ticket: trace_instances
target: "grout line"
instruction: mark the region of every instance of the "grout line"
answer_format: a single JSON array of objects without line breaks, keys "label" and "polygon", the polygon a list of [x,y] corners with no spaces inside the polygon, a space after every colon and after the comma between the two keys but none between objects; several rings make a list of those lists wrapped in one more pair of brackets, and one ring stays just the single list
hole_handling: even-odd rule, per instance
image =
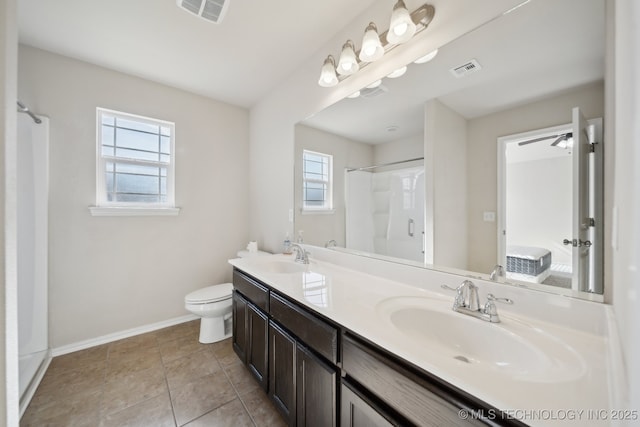
[{"label": "grout line", "polygon": [[220,365],[223,372],[225,376],[233,388],[235,393],[236,393],[237,399],[238,399],[245,410],[251,421],[254,426],[255,427],[257,427],[257,424],[253,416],[242,398],[235,385],[228,374],[226,369],[225,368],[214,353],[214,356]]},{"label": "grout line", "polygon": [[174,426],[178,426],[175,410],[174,406],[170,387],[168,381],[166,368],[164,359],[163,359],[159,341],[157,336],[157,334],[155,338],[160,354],[160,362],[162,366],[165,383],[167,388],[167,392],[174,422]]}]

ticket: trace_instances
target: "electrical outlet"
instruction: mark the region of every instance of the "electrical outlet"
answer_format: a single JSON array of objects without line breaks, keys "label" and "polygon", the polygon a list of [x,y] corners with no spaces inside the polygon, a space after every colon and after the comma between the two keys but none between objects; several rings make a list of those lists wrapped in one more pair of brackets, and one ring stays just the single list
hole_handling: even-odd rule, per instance
[{"label": "electrical outlet", "polygon": [[292,223],[294,220],[294,213],[293,209],[289,209],[288,214],[288,218],[290,223]]},{"label": "electrical outlet", "polygon": [[483,213],[483,221],[488,222],[495,222],[496,218],[496,216],[495,212],[490,211],[486,211],[484,212]]}]

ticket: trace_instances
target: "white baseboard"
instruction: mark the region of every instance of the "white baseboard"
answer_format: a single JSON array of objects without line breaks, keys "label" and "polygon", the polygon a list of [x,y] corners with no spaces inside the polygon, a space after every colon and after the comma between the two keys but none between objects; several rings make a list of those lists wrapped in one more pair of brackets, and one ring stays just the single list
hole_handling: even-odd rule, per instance
[{"label": "white baseboard", "polygon": [[138,327],[117,332],[86,340],[59,347],[51,349],[52,357],[54,357],[100,345],[126,338],[164,328],[193,320],[199,319],[199,317],[192,314],[187,315],[155,323]]}]

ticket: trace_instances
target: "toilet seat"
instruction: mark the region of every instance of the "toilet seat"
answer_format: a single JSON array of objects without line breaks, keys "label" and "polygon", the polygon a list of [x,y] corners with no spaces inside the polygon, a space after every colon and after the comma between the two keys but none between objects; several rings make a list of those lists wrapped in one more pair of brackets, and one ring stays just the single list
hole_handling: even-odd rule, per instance
[{"label": "toilet seat", "polygon": [[205,304],[224,300],[231,299],[233,288],[233,283],[225,283],[223,284],[209,286],[192,292],[185,296],[185,303],[192,304]]}]

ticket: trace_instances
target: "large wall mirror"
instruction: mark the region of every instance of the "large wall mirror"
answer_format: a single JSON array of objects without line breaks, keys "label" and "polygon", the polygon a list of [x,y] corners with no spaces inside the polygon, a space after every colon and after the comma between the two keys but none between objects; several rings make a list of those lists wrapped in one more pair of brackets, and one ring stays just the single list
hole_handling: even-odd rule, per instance
[{"label": "large wall mirror", "polygon": [[[588,148],[595,147],[599,157],[602,152],[602,121],[604,114],[605,0],[533,0],[439,48],[437,55],[429,62],[409,65],[405,76],[383,79],[380,86],[362,89],[358,97],[345,99],[295,125],[295,229],[306,243],[359,253],[484,278],[500,264],[506,273],[497,280],[540,289],[585,296],[602,293],[602,162]],[[317,201],[327,195],[332,203],[320,206]]]}]

